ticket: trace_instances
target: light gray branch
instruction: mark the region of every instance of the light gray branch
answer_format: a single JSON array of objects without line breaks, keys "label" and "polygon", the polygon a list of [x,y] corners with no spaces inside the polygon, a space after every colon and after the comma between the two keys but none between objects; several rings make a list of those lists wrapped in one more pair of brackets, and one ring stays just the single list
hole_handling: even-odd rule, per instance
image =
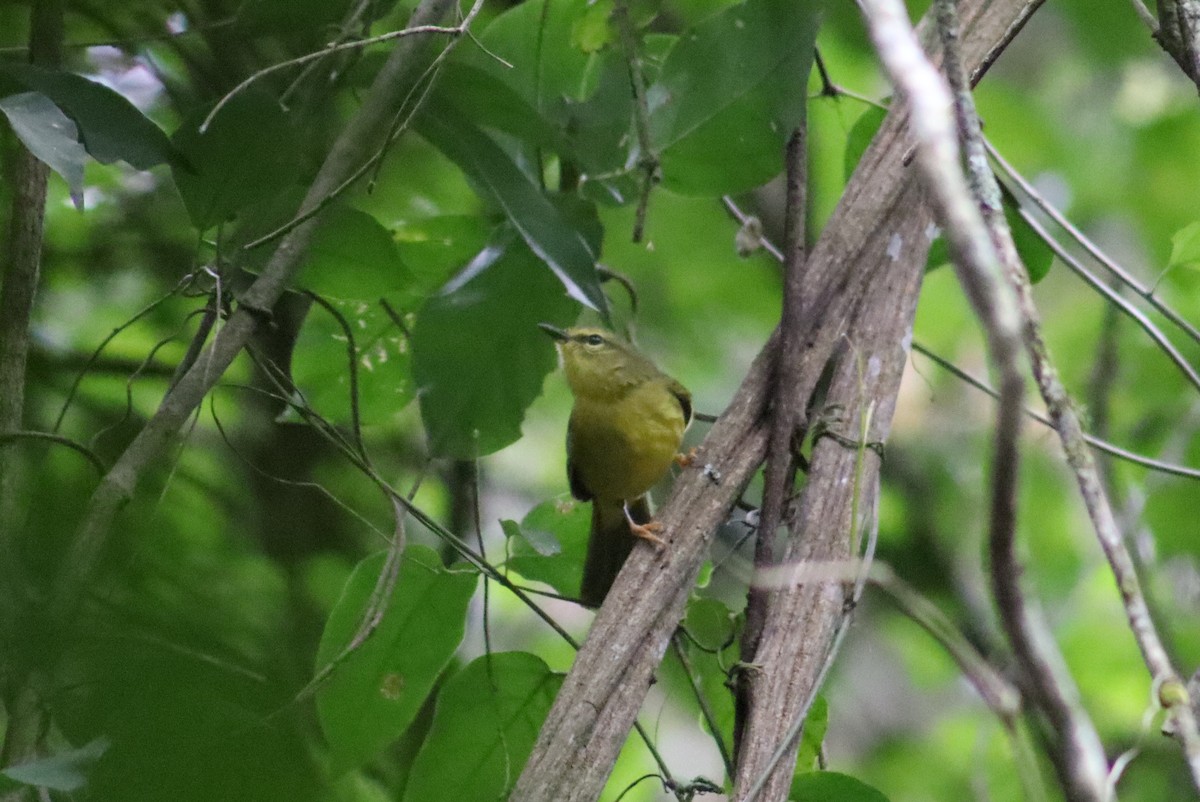
[{"label": "light gray branch", "polygon": [[[999,209],[999,192],[973,193],[962,170],[950,88],[922,51],[901,4],[895,0],[864,0],[872,39],[897,90],[913,107],[912,133],[917,143],[917,160],[952,250],[957,275],[985,330],[992,363],[1001,377],[993,462],[990,546],[993,588],[1002,621],[1034,700],[1050,720],[1056,734],[1054,754],[1060,778],[1072,799],[1102,801],[1106,793],[1107,765],[1100,740],[1078,699],[1078,692],[1036,602],[1020,590],[1021,569],[1015,553],[1015,532],[1019,435],[1024,381],[1020,361],[1020,320],[1015,295],[1003,278],[1000,257],[979,207]],[[970,126],[973,113],[961,67],[951,47],[946,50],[947,68],[964,86],[957,100],[970,111],[960,115],[959,123]],[[956,45],[957,30],[953,0],[937,5],[945,45]],[[969,166],[987,168],[981,148],[970,147],[965,155]]]}]

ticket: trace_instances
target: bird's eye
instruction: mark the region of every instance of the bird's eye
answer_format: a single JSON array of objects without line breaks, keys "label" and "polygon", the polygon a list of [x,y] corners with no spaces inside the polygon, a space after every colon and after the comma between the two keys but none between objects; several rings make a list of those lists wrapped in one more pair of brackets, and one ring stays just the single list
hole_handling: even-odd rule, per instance
[{"label": "bird's eye", "polygon": [[602,345],[604,341],[602,336],[598,334],[591,334],[586,337],[586,341],[587,345],[592,346],[598,346]]}]

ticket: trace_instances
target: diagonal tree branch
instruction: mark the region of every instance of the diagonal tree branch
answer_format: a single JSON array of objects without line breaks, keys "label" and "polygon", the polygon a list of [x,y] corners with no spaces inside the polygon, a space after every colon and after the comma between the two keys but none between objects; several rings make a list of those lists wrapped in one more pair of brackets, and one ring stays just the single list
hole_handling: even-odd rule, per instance
[{"label": "diagonal tree branch", "polygon": [[[768,433],[763,417],[767,403],[768,369],[780,339],[777,331],[751,366],[741,387],[698,451],[698,469],[682,475],[660,517],[669,546],[660,554],[647,544],[636,547],[601,609],[541,731],[536,745],[510,799],[519,801],[566,802],[598,798],[678,621],[715,529],[726,516],[739,491],[764,458]],[[879,272],[887,272],[890,235],[914,212],[909,177],[902,165],[907,147],[902,110],[892,111],[807,260],[804,305],[806,316],[794,394],[807,399],[842,337],[865,286]],[[981,74],[1039,5],[1041,0],[972,0],[967,25],[975,74]]]}]

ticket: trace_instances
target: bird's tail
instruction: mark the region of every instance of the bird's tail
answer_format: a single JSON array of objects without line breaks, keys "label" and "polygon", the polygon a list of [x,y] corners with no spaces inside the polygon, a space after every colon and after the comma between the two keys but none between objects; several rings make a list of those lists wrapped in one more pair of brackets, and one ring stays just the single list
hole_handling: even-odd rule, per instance
[{"label": "bird's tail", "polygon": [[[592,520],[580,594],[583,605],[597,609],[603,602],[618,573],[632,550],[635,541],[621,503],[594,499],[592,503]],[[630,515],[636,524],[650,523],[651,513],[648,497],[643,496],[627,504]]]}]

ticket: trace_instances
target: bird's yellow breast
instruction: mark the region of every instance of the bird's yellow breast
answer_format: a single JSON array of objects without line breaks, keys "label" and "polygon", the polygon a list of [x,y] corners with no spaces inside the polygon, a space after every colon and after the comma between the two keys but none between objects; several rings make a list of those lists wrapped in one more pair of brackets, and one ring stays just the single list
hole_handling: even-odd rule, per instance
[{"label": "bird's yellow breast", "polygon": [[638,384],[619,396],[595,398],[577,397],[569,425],[569,448],[571,461],[580,481],[597,499],[628,501],[642,496],[667,473],[680,445],[687,422],[680,401],[671,391],[663,377]]}]

